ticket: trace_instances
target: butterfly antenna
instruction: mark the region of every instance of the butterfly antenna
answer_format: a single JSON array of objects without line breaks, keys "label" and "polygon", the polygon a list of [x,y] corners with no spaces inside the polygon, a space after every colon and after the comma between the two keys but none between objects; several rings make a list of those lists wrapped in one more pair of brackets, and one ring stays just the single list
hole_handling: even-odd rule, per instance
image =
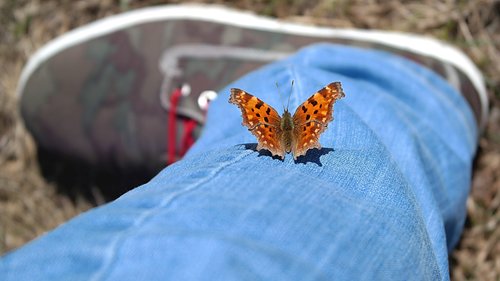
[{"label": "butterfly antenna", "polygon": [[287,107],[287,111],[289,107],[290,98],[293,92],[294,79],[293,81],[292,79],[291,86],[291,90],[288,100],[287,105],[286,109]]},{"label": "butterfly antenna", "polygon": [[[281,97],[282,96],[280,90],[278,83],[279,82],[276,82],[276,86],[278,90],[279,96]],[[284,110],[285,110],[284,103],[282,103],[283,109]],[[280,99],[281,101],[281,98]]]}]

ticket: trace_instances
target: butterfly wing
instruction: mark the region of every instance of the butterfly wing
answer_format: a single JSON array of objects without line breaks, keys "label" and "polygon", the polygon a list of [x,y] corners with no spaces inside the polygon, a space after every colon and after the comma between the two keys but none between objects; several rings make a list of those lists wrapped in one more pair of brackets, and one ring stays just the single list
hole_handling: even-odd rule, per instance
[{"label": "butterfly wing", "polygon": [[298,156],[305,155],[308,150],[312,148],[321,148],[319,141],[318,142],[320,134],[324,132],[329,122],[333,120],[333,106],[336,101],[345,96],[340,82],[333,82],[328,85],[314,94],[307,100],[299,106],[293,116],[294,128],[292,142],[292,152],[296,160]]},{"label": "butterfly wing", "polygon": [[281,118],[275,109],[256,97],[240,89],[232,88],[229,102],[238,106],[242,113],[243,120],[242,125],[246,126],[252,134],[256,136],[258,141],[257,150],[266,149],[270,151],[274,155],[284,158],[285,153],[282,141]]}]

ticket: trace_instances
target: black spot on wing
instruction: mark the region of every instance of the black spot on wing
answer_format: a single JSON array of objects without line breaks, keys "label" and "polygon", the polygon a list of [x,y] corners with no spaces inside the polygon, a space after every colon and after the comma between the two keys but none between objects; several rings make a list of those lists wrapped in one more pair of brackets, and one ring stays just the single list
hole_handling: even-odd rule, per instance
[{"label": "black spot on wing", "polygon": [[318,112],[318,110],[316,110],[312,113],[317,114]]},{"label": "black spot on wing", "polygon": [[[257,115],[255,116],[260,117],[260,114],[258,113],[255,114]],[[253,112],[253,109],[252,110]]]},{"label": "black spot on wing", "polygon": [[318,103],[316,100],[312,99],[310,99],[309,102],[314,106],[316,106]]},{"label": "black spot on wing", "polygon": [[311,116],[309,114],[307,115],[306,116],[306,120],[309,120]]},{"label": "black spot on wing", "polygon": [[307,108],[304,106],[301,107],[304,113],[306,113],[307,112]]},{"label": "black spot on wing", "polygon": [[258,110],[259,109],[263,106],[264,102],[260,100],[259,101],[255,106]]},{"label": "black spot on wing", "polygon": [[268,117],[264,117],[265,122],[269,122],[269,121]]},{"label": "black spot on wing", "polygon": [[268,107],[266,111],[266,114],[269,115],[271,111],[272,110]]}]

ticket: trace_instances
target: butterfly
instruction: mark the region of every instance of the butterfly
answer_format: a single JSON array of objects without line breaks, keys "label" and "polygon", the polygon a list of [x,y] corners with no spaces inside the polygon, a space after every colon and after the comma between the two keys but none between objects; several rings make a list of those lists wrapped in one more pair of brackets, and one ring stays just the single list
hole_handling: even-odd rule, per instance
[{"label": "butterfly", "polygon": [[292,116],[286,107],[281,118],[276,110],[258,98],[240,89],[232,87],[229,102],[238,106],[242,113],[243,120],[242,125],[246,126],[251,133],[256,136],[258,141],[257,150],[265,149],[271,152],[272,156],[277,156],[283,159],[286,153],[292,152],[295,160],[300,156],[305,155],[308,150],[314,148],[321,149],[319,138],[320,134],[324,132],[329,122],[333,120],[333,107],[335,102],[339,99],[345,96],[340,82],[333,82],[326,86],[322,89],[315,93],[298,107]]}]

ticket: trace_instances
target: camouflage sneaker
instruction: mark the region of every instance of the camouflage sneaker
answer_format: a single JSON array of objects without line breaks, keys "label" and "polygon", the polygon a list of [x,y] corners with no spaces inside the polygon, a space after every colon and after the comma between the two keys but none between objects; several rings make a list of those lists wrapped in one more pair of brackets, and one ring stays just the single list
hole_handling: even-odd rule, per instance
[{"label": "camouflage sneaker", "polygon": [[19,87],[22,114],[27,126],[43,149],[102,166],[108,165],[121,168],[140,167],[155,171],[179,158],[200,133],[204,120],[204,113],[210,99],[214,98],[218,90],[239,77],[263,65],[286,56],[304,46],[320,41],[387,50],[404,56],[435,70],[463,94],[472,107],[478,123],[483,128],[487,114],[487,96],[481,74],[469,59],[457,49],[430,38],[391,32],[324,28],[288,23],[218,6],[194,5],[174,5],[142,9],[110,17],[76,29],[54,40],[42,48],[30,59],[21,76]]}]

